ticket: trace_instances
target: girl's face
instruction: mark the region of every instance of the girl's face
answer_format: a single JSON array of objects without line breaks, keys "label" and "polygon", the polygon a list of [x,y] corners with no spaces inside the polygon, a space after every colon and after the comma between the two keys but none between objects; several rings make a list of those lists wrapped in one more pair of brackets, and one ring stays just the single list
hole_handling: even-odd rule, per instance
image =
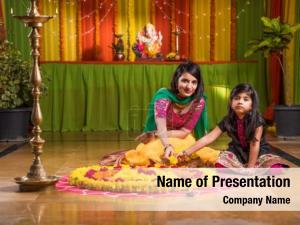
[{"label": "girl's face", "polygon": [[197,88],[198,84],[198,82],[196,78],[189,73],[187,72],[186,72],[182,74],[178,80],[178,84],[177,88],[179,93],[177,94],[181,97],[188,97],[193,95]]},{"label": "girl's face", "polygon": [[242,92],[234,96],[234,97],[231,102],[231,107],[232,109],[236,114],[239,118],[243,118],[246,114],[252,110],[252,100],[250,96],[247,92]]}]

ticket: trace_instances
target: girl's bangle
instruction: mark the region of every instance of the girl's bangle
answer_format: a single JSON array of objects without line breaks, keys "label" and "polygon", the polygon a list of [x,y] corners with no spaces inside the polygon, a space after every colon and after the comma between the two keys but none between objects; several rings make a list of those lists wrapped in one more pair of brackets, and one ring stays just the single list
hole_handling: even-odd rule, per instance
[{"label": "girl's bangle", "polygon": [[168,147],[172,147],[173,149],[173,146],[171,144],[167,144],[164,148],[164,153],[166,151]]},{"label": "girl's bangle", "polygon": [[184,151],[183,149],[182,154],[184,156],[188,156],[188,154],[185,149]]}]

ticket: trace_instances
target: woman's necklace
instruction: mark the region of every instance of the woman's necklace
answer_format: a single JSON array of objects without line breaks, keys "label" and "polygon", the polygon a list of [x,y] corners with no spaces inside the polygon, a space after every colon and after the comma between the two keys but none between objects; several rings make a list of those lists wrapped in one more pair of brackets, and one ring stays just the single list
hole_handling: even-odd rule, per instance
[{"label": "woman's necklace", "polygon": [[188,106],[189,108],[190,103],[184,105],[182,104],[174,103],[174,107],[177,112],[177,113],[181,114]]}]

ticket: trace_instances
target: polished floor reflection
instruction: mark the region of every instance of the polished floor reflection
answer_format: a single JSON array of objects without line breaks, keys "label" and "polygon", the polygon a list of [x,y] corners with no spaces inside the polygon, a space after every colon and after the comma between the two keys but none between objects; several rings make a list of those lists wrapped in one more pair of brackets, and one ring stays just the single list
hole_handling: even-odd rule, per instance
[{"label": "polished floor reflection", "polygon": [[[127,224],[131,225],[140,224],[146,225],[159,224],[169,225],[184,224],[202,224],[217,225],[221,224],[240,225],[247,225],[251,224],[262,225],[271,225],[299,224],[300,218],[299,212],[135,212],[133,211],[121,212],[103,196],[87,196],[64,192],[58,192],[52,186],[40,192],[20,193],[18,187],[13,180],[14,177],[26,175],[32,160],[30,145],[26,144],[0,157],[0,224],[6,225],[13,224],[99,224],[103,225],[108,224]],[[103,155],[117,150],[134,148],[137,143],[133,141],[135,134],[123,132],[99,132],[95,133],[44,133],[43,136],[46,140],[42,157],[42,161],[48,175],[64,175],[69,173],[73,169],[80,166],[95,164],[99,159]],[[270,142],[276,147],[282,150],[295,158],[300,158],[300,140],[286,140],[278,139],[270,132],[268,136]],[[224,135],[212,146],[219,149],[224,149],[228,140]],[[0,143],[0,153],[11,146],[17,143]]]}]

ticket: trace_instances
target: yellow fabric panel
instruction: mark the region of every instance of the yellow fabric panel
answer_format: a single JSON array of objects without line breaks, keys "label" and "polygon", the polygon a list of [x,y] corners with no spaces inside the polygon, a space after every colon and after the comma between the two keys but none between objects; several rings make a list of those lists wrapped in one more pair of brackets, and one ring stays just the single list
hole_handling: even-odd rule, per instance
[{"label": "yellow fabric panel", "polygon": [[[77,19],[76,21],[77,13],[77,1],[75,0],[62,0],[64,3],[65,7],[63,7],[64,12],[65,16],[63,21],[63,28],[64,28],[61,32],[65,33],[64,34],[64,39],[62,40],[64,43],[64,47],[62,57],[63,55],[63,61],[76,61],[77,59],[76,44],[77,38],[77,34],[76,30],[77,26]],[[67,4],[66,2],[71,2]]]},{"label": "yellow fabric panel", "polygon": [[[288,49],[284,51],[284,65],[285,75],[283,79],[284,79],[286,90],[284,90],[285,97],[286,103],[291,104],[294,102],[294,72],[295,64],[294,60],[295,48],[295,42],[293,38],[292,40],[288,46]],[[284,8],[283,18],[284,22],[286,22],[290,24],[295,24],[295,16],[296,0],[286,0],[284,1],[283,2],[283,10]]]},{"label": "yellow fabric panel", "polygon": [[128,18],[127,9],[128,5],[127,0],[118,0],[116,1],[115,10],[115,33],[118,34],[123,34],[123,36],[122,38],[124,42],[124,50],[126,59],[128,59],[128,51],[132,50],[129,48],[128,47],[128,24]]},{"label": "yellow fabric panel", "polygon": [[210,1],[194,0],[192,0],[190,10],[191,8],[191,14],[190,23],[191,35],[190,33],[191,40],[190,42],[192,51],[190,52],[191,56],[191,59],[195,61],[209,61],[210,59]]},{"label": "yellow fabric panel", "polygon": [[[59,20],[59,16],[56,16],[56,17],[50,20],[46,23],[45,23],[41,33],[42,36],[41,41],[41,60],[44,61],[59,61],[60,59],[60,47]],[[41,6],[42,9],[40,13],[46,15],[55,15],[58,5],[53,2],[54,1],[49,2],[48,0],[41,0],[42,8]]]},{"label": "yellow fabric panel", "polygon": [[146,0],[142,1],[138,0],[117,0],[115,7],[115,34],[123,34],[123,40],[125,44],[125,53],[127,60],[131,61],[135,61],[135,55],[132,50],[132,46],[135,42],[137,33],[142,30],[143,26],[151,21],[150,9],[151,5],[151,0]]},{"label": "yellow fabric panel", "polygon": [[216,0],[215,3],[215,60],[218,61],[230,61],[230,31],[231,11],[230,9],[231,5],[231,0]]},{"label": "yellow fabric panel", "polygon": [[155,1],[150,0],[150,21],[156,28],[155,20],[156,22],[156,6]]},{"label": "yellow fabric panel", "polygon": [[135,33],[136,35],[138,31],[142,30],[143,27],[148,23],[150,23],[151,19],[150,14],[151,0],[145,0],[141,1],[139,0],[135,0],[134,6],[135,6],[134,12],[135,20],[136,33]]},{"label": "yellow fabric panel", "polygon": [[[136,37],[138,32],[142,30],[144,26],[148,23],[150,23],[151,19],[150,10],[151,12],[151,0],[144,0],[142,1],[138,0],[134,0],[134,13],[132,22],[133,20],[134,22],[134,29],[131,30],[132,34],[131,39],[133,42],[131,43],[131,47],[136,41]],[[132,61],[135,59],[135,55],[133,54],[134,56],[131,61]],[[133,53],[132,49],[131,52]]]}]

